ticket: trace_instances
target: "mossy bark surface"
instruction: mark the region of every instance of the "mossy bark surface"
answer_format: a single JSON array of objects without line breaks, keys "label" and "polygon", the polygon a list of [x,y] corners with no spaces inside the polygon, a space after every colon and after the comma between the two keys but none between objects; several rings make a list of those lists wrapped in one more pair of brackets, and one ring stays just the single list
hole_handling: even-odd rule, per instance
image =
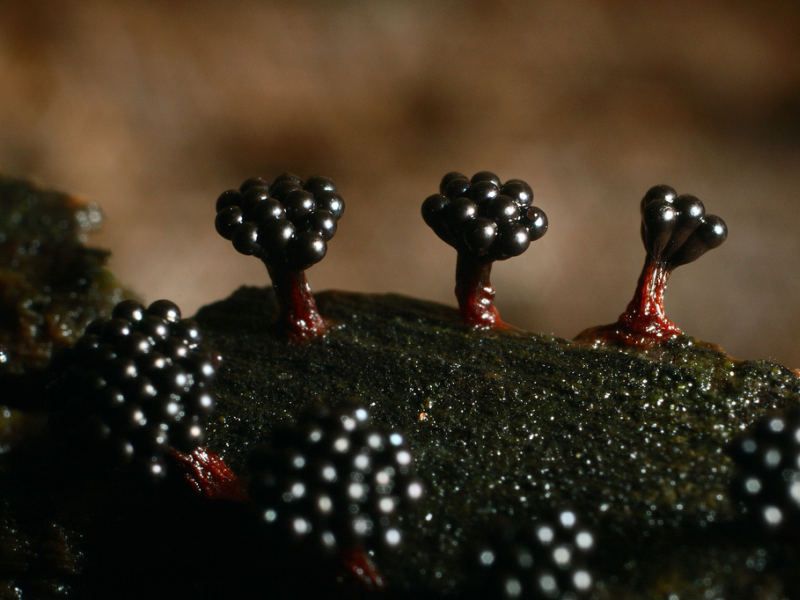
[{"label": "mossy bark surface", "polygon": [[[369,406],[374,420],[404,430],[428,494],[412,512],[401,515],[406,543],[400,552],[374,557],[390,585],[386,595],[404,598],[459,596],[470,588],[472,548],[499,519],[528,524],[555,507],[571,506],[597,533],[597,550],[591,558],[596,583],[594,598],[800,598],[794,570],[800,558],[796,533],[767,539],[741,512],[728,493],[733,466],[724,449],[745,428],[762,415],[797,405],[800,382],[791,370],[765,361],[736,362],[714,346],[684,336],[645,350],[601,348],[515,330],[476,331],[465,326],[457,309],[397,296],[374,296],[328,292],[315,296],[320,312],[331,324],[327,337],[306,343],[287,343],[279,321],[279,308],[271,288],[244,288],[197,313],[207,342],[226,358],[214,387],[220,397],[219,412],[209,431],[210,444],[241,476],[248,477],[246,457],[256,444],[269,440],[275,425],[292,421],[306,406],[357,401]],[[108,316],[114,303],[127,294],[104,267],[108,253],[83,246],[84,235],[99,224],[99,212],[59,193],[40,190],[25,182],[0,178],[0,469],[0,596],[73,597],[262,597],[296,597],[297,579],[278,580],[280,569],[269,570],[263,557],[276,553],[256,524],[257,516],[243,503],[206,503],[175,484],[150,490],[120,473],[105,479],[60,469],[69,459],[48,446],[47,417],[39,397],[52,351],[75,340],[92,318]],[[298,565],[305,581],[329,590],[320,564]]]},{"label": "mossy bark surface", "polygon": [[759,537],[732,502],[728,490],[733,468],[725,447],[759,416],[797,404],[800,381],[790,369],[764,361],[736,361],[714,346],[683,336],[646,351],[591,348],[571,341],[514,330],[479,332],[463,326],[456,309],[394,295],[363,295],[329,292],[316,295],[320,312],[333,323],[326,338],[305,344],[287,344],[276,329],[278,309],[271,289],[241,288],[226,300],[204,307],[197,315],[207,342],[226,357],[215,386],[220,397],[219,414],[209,432],[211,449],[223,455],[235,471],[247,476],[246,455],[259,442],[268,440],[273,426],[290,420],[315,402],[334,406],[354,400],[369,406],[374,420],[403,430],[415,454],[417,472],[428,488],[426,497],[412,513],[402,515],[407,544],[397,555],[379,557],[378,563],[396,593],[459,594],[469,587],[468,558],[473,545],[501,518],[526,523],[553,509],[569,505],[598,532],[598,548],[594,556],[597,598],[657,597],[672,592],[682,599],[708,596],[780,598],[785,590],[794,549],[790,542]]},{"label": "mossy bark surface", "polygon": [[0,372],[21,373],[46,366],[53,352],[74,342],[92,319],[109,316],[114,304],[130,296],[105,267],[110,252],[84,245],[87,235],[101,226],[102,214],[96,205],[83,203],[64,193],[38,188],[26,181],[0,177]]}]

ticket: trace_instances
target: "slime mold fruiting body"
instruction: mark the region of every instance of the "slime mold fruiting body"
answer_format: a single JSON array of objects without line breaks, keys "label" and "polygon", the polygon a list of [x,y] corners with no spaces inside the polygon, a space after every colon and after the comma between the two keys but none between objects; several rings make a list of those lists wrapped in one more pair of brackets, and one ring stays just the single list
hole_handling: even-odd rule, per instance
[{"label": "slime mold fruiting body", "polygon": [[738,468],[738,473],[731,483],[733,496],[743,502],[754,518],[770,532],[795,531],[800,523],[800,410],[795,408],[785,414],[765,417],[756,422],[752,430],[738,438],[728,451]]},{"label": "slime mold fruiting body", "polygon": [[[385,586],[390,598],[569,598],[720,597],[797,597],[797,418],[771,419],[731,452],[743,475],[739,476],[721,450],[763,415],[797,406],[800,379],[788,369],[765,361],[734,361],[722,353],[693,343],[666,344],[655,351],[610,352],[527,332],[491,336],[453,326],[454,309],[395,295],[319,294],[320,309],[337,323],[323,344],[287,344],[273,335],[253,335],[270,327],[280,311],[274,290],[244,286],[227,299],[202,308],[197,315],[207,339],[226,354],[226,363],[214,384],[219,406],[207,431],[209,447],[225,456],[225,463],[202,446],[188,453],[168,447],[163,455],[168,480],[159,486],[141,485],[128,469],[116,468],[112,477],[81,465],[80,476],[41,477],[42,465],[60,467],[73,446],[55,443],[39,417],[45,408],[65,425],[104,422],[125,440],[130,422],[140,431],[147,378],[158,390],[163,379],[148,371],[147,357],[168,352],[139,342],[162,329],[141,316],[154,311],[170,331],[181,316],[165,302],[148,309],[133,303],[120,305],[108,325],[93,325],[77,346],[31,376],[41,387],[53,380],[51,404],[43,408],[21,385],[5,394],[14,404],[0,415],[3,466],[0,502],[0,589],[54,589],[52,597],[211,598],[359,597]],[[662,215],[643,222],[648,264],[632,313],[655,296],[646,290],[663,288],[669,271],[708,248],[681,241]],[[404,472],[403,443],[385,453],[386,435],[361,426],[362,416],[334,412],[346,396],[360,398],[383,426],[405,428],[419,476],[431,493],[414,508],[399,501],[421,488]],[[221,212],[217,225],[247,254],[261,248],[258,229],[237,234],[242,208]],[[740,504],[773,527],[774,536],[754,536],[756,523],[737,522]],[[300,416],[313,401],[329,402],[337,419]],[[94,413],[107,401],[122,397],[132,410]],[[480,534],[505,518],[511,522],[483,547]],[[274,451],[245,462],[254,442],[267,442]],[[459,196],[434,197],[429,208],[475,198]],[[91,336],[108,337],[114,358],[96,348]],[[154,462],[130,436],[134,459]],[[198,342],[196,326],[184,323],[181,335]],[[591,531],[577,526],[576,513],[590,516]],[[478,227],[463,244],[485,241]],[[402,535],[401,550],[381,553]],[[178,373],[163,380],[169,387],[183,377]],[[106,398],[96,388],[123,390]],[[298,189],[295,180],[272,187]],[[575,510],[547,516],[567,504]],[[194,367],[182,365],[194,381]],[[436,209],[425,220],[436,224]],[[10,383],[16,373],[0,373]],[[286,419],[300,419],[288,430]]]},{"label": "slime mold fruiting body", "polygon": [[285,540],[287,548],[303,548],[315,555],[336,557],[347,572],[369,588],[381,588],[384,580],[365,552],[396,549],[401,543],[403,535],[397,524],[398,513],[421,498],[423,487],[413,476],[413,458],[402,434],[397,431],[388,431],[370,425],[370,415],[365,408],[358,406],[334,410],[320,409],[305,413],[294,426],[285,426],[274,433],[273,445],[251,455],[253,474],[249,491],[273,537]]},{"label": "slime mold fruiting body", "polygon": [[52,367],[55,376],[50,392],[56,411],[52,418],[54,433],[69,450],[63,454],[70,457],[75,452],[98,462],[101,467],[121,468],[130,466],[150,480],[162,480],[166,474],[165,458],[170,452],[193,453],[205,442],[205,422],[215,410],[216,397],[207,390],[220,363],[219,356],[200,347],[201,335],[199,327],[193,319],[182,319],[179,308],[168,300],[158,300],[145,309],[139,302],[129,300],[115,305],[111,319],[93,321],[78,342],[56,357]]},{"label": "slime mold fruiting body", "polygon": [[476,554],[476,568],[482,581],[479,590],[480,597],[510,599],[549,600],[585,597],[592,591],[593,578],[586,566],[587,557],[595,545],[595,536],[590,530],[580,524],[574,510],[564,509],[553,515],[540,517],[534,525],[519,527],[506,525],[493,532],[488,541],[480,546]]},{"label": "slime mold fruiting body", "polygon": [[631,346],[646,347],[682,335],[682,331],[664,314],[663,298],[669,276],[674,269],[697,259],[708,251],[721,245],[727,237],[727,226],[719,216],[706,215],[703,203],[696,197],[689,195],[677,195],[674,189],[665,185],[658,185],[651,188],[641,201],[641,236],[647,253],[644,266],[633,298],[616,323],[586,330],[576,339],[595,343],[616,342]]},{"label": "slime mold fruiting body", "polygon": [[422,206],[423,218],[439,237],[457,250],[456,283],[455,291],[463,321],[472,327],[483,329],[508,327],[501,319],[493,301],[495,292],[490,282],[491,264],[497,260],[504,260],[521,254],[529,248],[531,242],[539,239],[546,233],[548,225],[547,217],[542,210],[532,205],[533,193],[529,185],[521,180],[513,179],[502,184],[496,174],[483,170],[469,179],[458,171],[446,174],[440,184],[440,193],[427,197]]},{"label": "slime mold fruiting body", "polygon": [[234,248],[242,254],[257,256],[266,265],[281,308],[280,323],[289,339],[296,341],[311,340],[325,335],[327,323],[319,313],[304,271],[324,258],[327,251],[327,243],[336,233],[338,220],[344,212],[344,203],[330,179],[316,176],[304,181],[290,173],[283,173],[270,184],[260,178],[248,179],[236,190],[229,190],[220,195],[216,204],[217,216],[215,222],[218,233],[233,242]]},{"label": "slime mold fruiting body", "polygon": [[401,506],[407,506],[421,497],[423,487],[413,476],[413,458],[402,434],[397,431],[385,431],[370,425],[370,415],[363,406],[334,410],[320,409],[305,413],[295,426],[286,427],[276,432],[272,446],[255,453],[250,458],[254,473],[250,487],[250,496],[261,507],[264,519],[269,526],[287,531],[292,539],[309,543],[326,552],[362,545],[395,548],[401,543],[402,534],[393,521]]}]

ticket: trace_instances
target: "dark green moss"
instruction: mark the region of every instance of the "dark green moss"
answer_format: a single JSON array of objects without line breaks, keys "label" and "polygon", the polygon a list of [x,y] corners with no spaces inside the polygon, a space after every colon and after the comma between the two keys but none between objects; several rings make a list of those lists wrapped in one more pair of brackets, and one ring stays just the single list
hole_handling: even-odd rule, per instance
[{"label": "dark green moss", "polygon": [[[515,331],[480,333],[462,327],[457,310],[402,297],[327,293],[316,296],[321,312],[335,322],[328,338],[305,345],[288,345],[274,333],[277,305],[270,289],[243,288],[227,299],[202,309],[198,315],[208,342],[226,357],[216,387],[221,397],[219,416],[210,429],[210,445],[246,478],[246,457],[253,446],[268,439],[275,424],[295,418],[310,403],[339,404],[356,399],[370,406],[374,420],[404,429],[417,458],[417,472],[427,485],[427,496],[414,512],[403,516],[407,543],[398,555],[376,557],[397,597],[459,595],[469,588],[470,571],[463,566],[474,542],[501,517],[524,524],[556,506],[572,505],[598,534],[598,550],[593,558],[597,598],[779,598],[800,596],[794,572],[800,547],[790,536],[765,538],[729,500],[728,487],[732,466],[724,449],[737,433],[764,413],[797,404],[800,381],[789,369],[763,361],[738,362],[712,346],[686,337],[647,351],[592,348],[556,338]],[[99,481],[60,473],[53,448],[48,449],[46,419],[29,394],[54,348],[72,342],[92,318],[106,316],[124,291],[104,267],[107,253],[82,246],[84,236],[99,223],[99,212],[62,194],[39,190],[24,182],[0,179],[0,378],[5,394],[0,419],[0,596],[89,597],[98,589],[132,597],[200,597],[203,589],[213,598],[237,580],[237,597],[274,592],[279,569],[267,570],[256,549],[268,543],[252,524],[244,506],[207,505],[179,490],[149,490],[128,479]],[[314,578],[319,564],[299,565],[303,577]],[[173,587],[154,589],[166,575]],[[277,589],[293,589],[291,579]],[[175,514],[187,513],[176,526]]]},{"label": "dark green moss", "polygon": [[216,387],[221,397],[219,417],[210,431],[210,446],[244,474],[244,460],[252,445],[267,439],[273,426],[295,416],[315,401],[335,405],[355,399],[369,405],[376,420],[404,430],[416,454],[418,473],[427,484],[427,496],[415,513],[405,517],[408,543],[400,555],[380,563],[396,590],[455,594],[465,585],[464,553],[492,521],[504,517],[523,522],[550,508],[571,504],[600,534],[598,597],[650,596],[667,580],[681,598],[692,597],[698,565],[719,564],[712,579],[732,583],[731,567],[738,585],[780,585],[780,573],[745,568],[754,547],[732,523],[738,514],[727,493],[732,468],[724,447],[745,427],[766,412],[797,404],[800,380],[787,368],[762,361],[734,361],[715,347],[684,336],[650,352],[594,349],[565,340],[518,331],[478,332],[462,327],[456,310],[404,297],[325,293],[316,296],[321,312],[336,323],[325,340],[303,345],[289,345],[272,332],[277,308],[270,290],[243,287],[226,300],[201,309],[197,316],[208,342],[226,357]]},{"label": "dark green moss", "polygon": [[5,371],[18,373],[45,366],[54,350],[74,342],[89,322],[99,316],[108,316],[113,305],[128,296],[117,281],[105,268],[109,252],[83,246],[86,235],[100,226],[103,217],[96,205],[85,205],[62,193],[40,189],[24,181],[0,177],[0,355],[0,367]]}]

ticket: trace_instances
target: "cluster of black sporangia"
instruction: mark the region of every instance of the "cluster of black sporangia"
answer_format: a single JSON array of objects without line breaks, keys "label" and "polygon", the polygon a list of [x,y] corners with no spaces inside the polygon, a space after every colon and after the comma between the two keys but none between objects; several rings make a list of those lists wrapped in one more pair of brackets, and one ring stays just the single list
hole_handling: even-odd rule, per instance
[{"label": "cluster of black sporangia", "polygon": [[800,524],[800,410],[792,410],[785,414],[765,417],[759,420],[751,430],[737,439],[730,448],[729,452],[737,467],[737,472],[732,482],[732,493],[734,497],[744,503],[750,513],[770,531],[780,531],[789,526]]},{"label": "cluster of black sporangia", "polygon": [[280,175],[270,184],[259,178],[248,179],[236,190],[227,190],[220,195],[216,204],[217,216],[215,222],[218,233],[225,238],[231,240],[236,250],[245,255],[255,255],[269,264],[285,264],[293,269],[303,270],[322,260],[327,252],[327,242],[335,235],[338,220],[344,212],[344,203],[331,179],[319,176],[311,177],[305,181],[290,172]]},{"label": "cluster of black sporangia", "polygon": [[563,600],[583,597],[592,591],[594,580],[586,564],[586,557],[595,547],[595,537],[589,529],[581,525],[574,511],[566,509],[547,517],[541,517],[532,525],[523,527],[507,524],[495,531],[486,542],[478,547],[475,558],[478,577],[477,595],[482,598],[523,599],[527,600],[554,599]]},{"label": "cluster of black sporangia", "polygon": [[727,226],[721,218],[715,215],[706,215],[703,203],[693,195],[678,195],[672,187],[665,185],[657,185],[648,190],[641,203],[641,213],[642,217],[641,234],[644,245],[650,257],[657,262],[661,262],[672,268],[694,261],[707,251],[716,248],[724,242],[727,236]]},{"label": "cluster of black sporangia", "polygon": [[169,448],[188,453],[203,444],[205,439],[205,422],[215,409],[217,399],[207,390],[220,362],[219,356],[200,347],[201,333],[198,325],[193,319],[182,319],[179,307],[167,300],[159,300],[146,307],[135,301],[124,301],[116,305],[109,320],[94,320],[73,347],[66,349],[53,360],[55,378],[51,386],[54,410],[53,425],[56,436],[74,452],[95,458],[104,467],[130,466],[151,480],[159,480],[165,476],[164,456]]},{"label": "cluster of black sporangia", "polygon": [[252,478],[248,493],[258,506],[264,521],[276,532],[294,541],[325,552],[360,546],[370,549],[392,549],[402,543],[402,533],[398,525],[398,512],[423,496],[423,486],[413,475],[413,457],[400,431],[388,431],[371,425],[368,411],[361,406],[336,409],[315,409],[304,414],[296,423],[276,430],[271,445],[251,455]]},{"label": "cluster of black sporangia", "polygon": [[547,232],[548,222],[545,213],[540,209],[532,205],[533,191],[527,183],[518,179],[509,180],[503,184],[495,173],[484,171],[476,173],[471,179],[456,171],[446,174],[440,184],[440,193],[428,197],[423,203],[422,214],[425,221],[441,239],[461,252],[466,252],[478,260],[490,262],[520,255],[529,247],[530,243],[542,237]]}]

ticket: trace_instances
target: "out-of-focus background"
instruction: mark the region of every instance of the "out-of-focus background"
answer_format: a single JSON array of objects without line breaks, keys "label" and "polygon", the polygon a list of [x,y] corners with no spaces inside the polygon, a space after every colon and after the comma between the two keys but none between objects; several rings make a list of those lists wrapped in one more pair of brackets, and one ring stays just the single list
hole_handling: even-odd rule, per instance
[{"label": "out-of-focus background", "polygon": [[708,211],[724,217],[731,232],[725,245],[675,272],[666,294],[667,314],[688,333],[715,342],[739,358],[769,358],[800,368],[800,43],[800,3],[787,1],[488,0],[484,1],[352,0],[111,2],[87,0],[0,1],[0,171],[74,193],[101,204],[108,220],[92,244],[113,249],[112,269],[148,301],[168,296],[190,313],[244,284],[268,285],[267,272],[259,261],[239,255],[213,230],[214,202],[219,193],[254,175],[270,179],[284,170],[333,177],[348,205],[326,259],[307,273],[313,288],[402,293],[453,304],[455,254],[422,221],[418,207],[447,171],[494,170],[502,179],[527,179],[550,220],[550,232],[521,257],[495,264],[492,277],[502,317],[524,328],[571,338],[586,327],[614,321],[632,295],[645,254],[639,238],[639,200],[650,186],[662,182],[702,198]]}]

